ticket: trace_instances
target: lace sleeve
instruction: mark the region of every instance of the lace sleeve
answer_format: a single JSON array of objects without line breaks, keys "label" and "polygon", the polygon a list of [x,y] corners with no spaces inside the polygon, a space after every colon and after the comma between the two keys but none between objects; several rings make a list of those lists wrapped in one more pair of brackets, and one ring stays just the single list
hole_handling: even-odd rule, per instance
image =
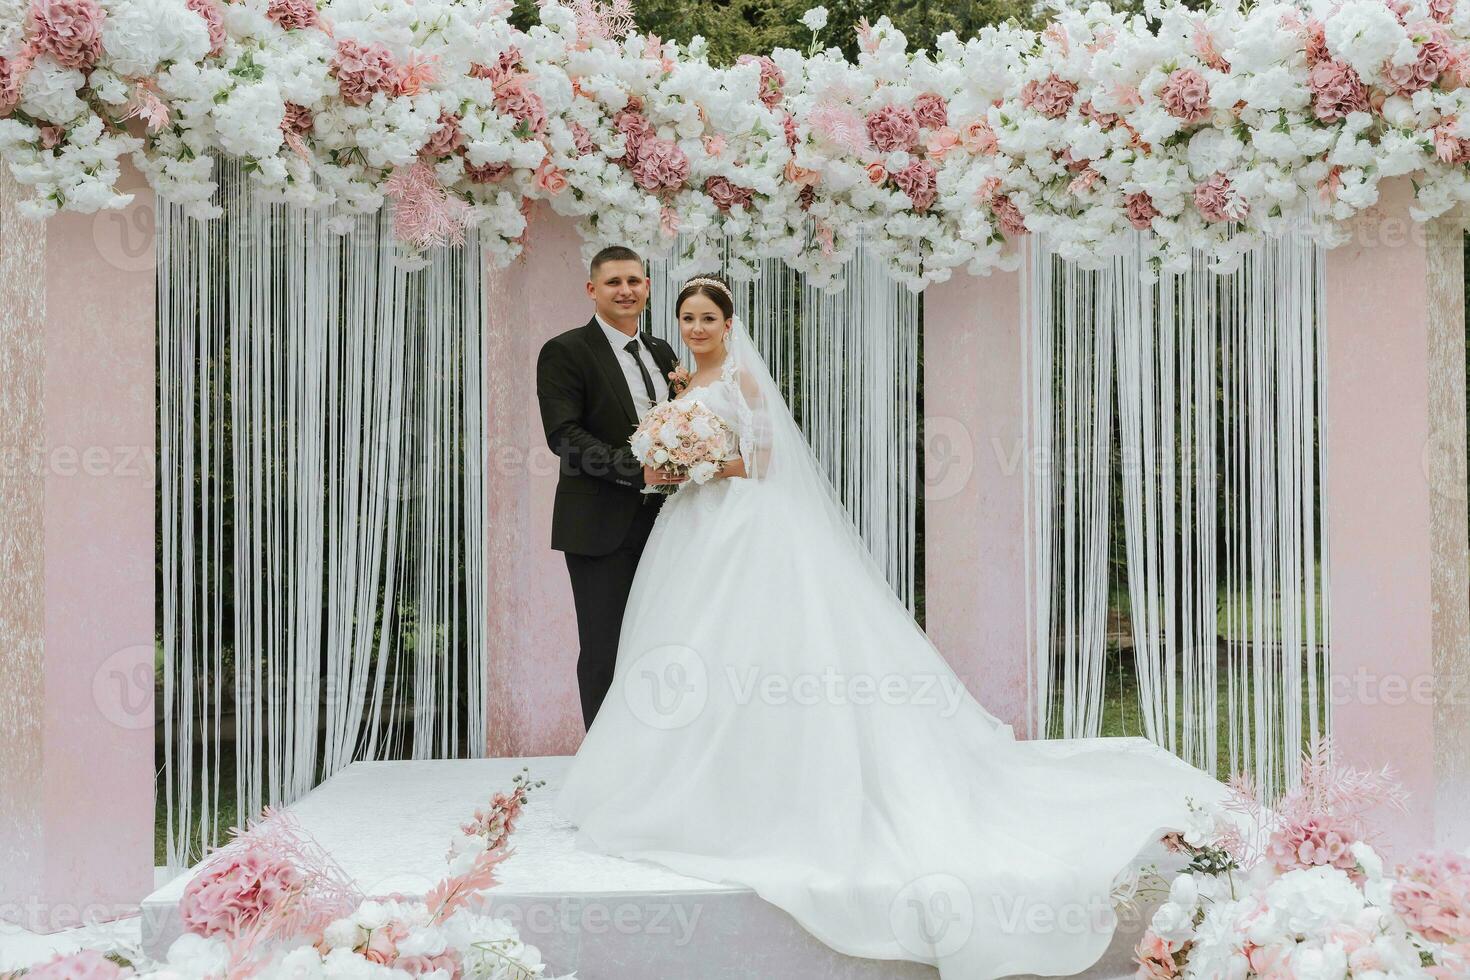
[{"label": "lace sleeve", "polygon": [[736,395],[739,454],[744,459],[747,478],[762,478],[768,471],[771,453],[770,417],[760,387],[754,378],[734,365],[732,360],[725,369]]}]

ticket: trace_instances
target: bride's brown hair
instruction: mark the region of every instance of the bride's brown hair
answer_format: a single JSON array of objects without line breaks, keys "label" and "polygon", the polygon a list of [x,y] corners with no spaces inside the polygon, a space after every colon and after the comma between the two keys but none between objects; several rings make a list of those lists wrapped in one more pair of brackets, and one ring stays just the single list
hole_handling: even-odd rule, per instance
[{"label": "bride's brown hair", "polygon": [[725,320],[733,319],[735,312],[731,291],[723,277],[716,274],[702,274],[691,279],[679,293],[676,303],[676,315],[689,298],[696,295],[702,295],[712,300],[719,307]]}]

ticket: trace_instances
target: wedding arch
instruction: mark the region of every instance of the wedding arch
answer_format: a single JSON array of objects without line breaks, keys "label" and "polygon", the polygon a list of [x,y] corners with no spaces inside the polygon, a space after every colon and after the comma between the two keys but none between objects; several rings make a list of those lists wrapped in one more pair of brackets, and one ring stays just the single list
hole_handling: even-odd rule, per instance
[{"label": "wedding arch", "polygon": [[[461,369],[483,392],[445,382],[408,437],[394,426],[392,365],[355,335],[356,386],[374,376],[386,401],[357,405],[358,467],[399,465],[384,445],[485,444],[516,460],[464,485],[459,505],[485,520],[483,549],[467,542],[462,561],[484,578],[484,674],[452,682],[471,697],[454,730],[413,735],[514,756],[569,750],[571,690],[536,655],[571,648],[563,581],[544,543],[552,474],[541,467],[529,369],[540,340],[586,313],[571,289],[590,250],[613,240],[642,249],[672,274],[724,264],[756,295],[798,275],[802,294],[872,289],[843,355],[905,366],[913,335],[874,337],[884,324],[918,324],[899,289],[923,290],[924,433],[946,449],[925,454],[926,562],[906,572],[902,545],[889,557],[896,588],[924,575],[928,631],[981,700],[1022,729],[1096,730],[1103,518],[1114,467],[1100,438],[1112,407],[1129,472],[1122,502],[1147,733],[1196,761],[1214,758],[1214,583],[1249,572],[1252,599],[1222,613],[1238,625],[1230,735],[1298,739],[1281,704],[1306,697],[1355,763],[1395,762],[1422,805],[1401,833],[1407,842],[1464,834],[1470,623],[1466,599],[1464,328],[1459,203],[1470,197],[1469,8],[1452,2],[1353,0],[1316,14],[1293,5],[1065,11],[1041,34],[1001,26],[915,54],[890,23],[863,24],[857,63],[814,45],[711,66],[701,49],[637,35],[607,7],[547,3],[529,32],[510,27],[507,4],[427,0],[369,8],[270,0],[35,0],[0,12],[0,237],[0,338],[6,363],[4,506],[8,563],[0,660],[14,684],[4,696],[0,836],[18,857],[18,895],[110,901],[150,890],[153,816],[154,498],[155,410],[153,394],[161,310],[215,302],[204,275],[155,297],[160,267],[200,255],[179,218],[220,218],[229,205],[220,164],[261,203],[316,210],[309,235],[348,235],[367,219],[388,238],[340,247],[377,267],[345,301],[321,282],[238,281],[239,310],[266,310],[277,287],[318,301],[282,318],[279,358],[325,359],[353,299],[423,289],[443,329],[414,340],[426,378]],[[281,510],[261,523],[317,569],[298,592],[257,602],[288,669],[309,669],[319,655],[286,628],[331,573],[346,583],[374,548],[322,536]],[[339,754],[349,752],[366,677],[345,662],[338,677]],[[42,792],[44,775],[95,765],[82,800]],[[1230,747],[1266,779],[1289,779],[1291,757]],[[1227,475],[1193,469],[1218,431],[1240,466]],[[286,386],[298,417],[326,423],[320,389]],[[840,471],[855,483],[883,459],[878,439]],[[1216,528],[1202,502],[1224,489],[1238,517]],[[888,530],[903,525],[902,502],[868,500]],[[271,776],[283,797],[302,788],[303,770]],[[291,488],[301,494],[356,475],[344,469]],[[346,611],[334,628],[342,644],[364,642]],[[409,587],[430,601],[450,578],[429,576]],[[184,317],[169,343],[203,344]],[[1214,415],[1216,385],[1231,393],[1234,414]],[[422,662],[424,691],[451,683]],[[295,445],[300,460],[325,460],[321,447]],[[485,415],[445,405],[475,395]],[[296,717],[260,723],[288,733]]]}]

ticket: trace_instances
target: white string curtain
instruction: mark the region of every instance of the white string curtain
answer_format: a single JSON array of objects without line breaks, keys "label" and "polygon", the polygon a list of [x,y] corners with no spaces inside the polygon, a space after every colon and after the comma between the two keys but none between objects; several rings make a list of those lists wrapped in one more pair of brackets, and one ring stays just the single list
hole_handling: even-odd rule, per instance
[{"label": "white string curtain", "polygon": [[[650,325],[655,334],[669,341],[692,371],[693,363],[680,338],[674,305],[685,280],[698,273],[721,272],[731,281],[738,315],[743,319],[822,465],[895,593],[913,610],[916,598],[916,512],[918,492],[919,359],[919,297],[888,276],[877,258],[861,245],[846,266],[841,290],[824,293],[776,258],[756,260],[753,276],[742,262],[731,260],[730,242],[723,241],[714,263],[656,259],[650,262]],[[682,237],[672,254],[679,257],[692,251]]]},{"label": "white string curtain", "polygon": [[[1197,256],[1190,270],[1151,281],[1140,242],[1098,271],[1079,270],[1033,240],[1027,261],[1028,409],[1031,437],[1055,462],[1032,478],[1033,724],[1067,738],[1100,734],[1119,654],[1131,661],[1137,692],[1114,691],[1145,736],[1209,771],[1248,773],[1269,793],[1296,782],[1301,748],[1325,729],[1325,596],[1319,576],[1326,559],[1319,503],[1326,463],[1317,424],[1324,415],[1322,251],[1304,238],[1287,234],[1249,250],[1237,272],[1219,276]],[[1109,617],[1120,615],[1129,626],[1109,626]]]},{"label": "white string curtain", "polygon": [[484,490],[481,263],[476,242],[436,252],[427,268],[411,272],[394,264],[389,214],[358,217],[347,237],[328,230],[326,213],[255,201],[238,160],[216,162],[222,218],[200,224],[161,200],[158,211],[160,513],[164,758],[162,793],[167,810],[167,863],[181,867],[262,806],[288,803],[355,759],[483,756],[484,750]]}]

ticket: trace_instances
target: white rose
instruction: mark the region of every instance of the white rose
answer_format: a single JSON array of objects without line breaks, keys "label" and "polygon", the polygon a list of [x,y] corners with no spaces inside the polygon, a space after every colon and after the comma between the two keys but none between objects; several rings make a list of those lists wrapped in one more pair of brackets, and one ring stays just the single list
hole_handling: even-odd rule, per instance
[{"label": "white rose", "polygon": [[365,900],[357,909],[354,916],[357,923],[366,929],[371,930],[383,927],[389,921],[390,913],[387,907],[381,902],[374,900]]},{"label": "white rose", "polygon": [[1158,937],[1168,942],[1176,944],[1184,942],[1192,935],[1194,926],[1192,911],[1186,909],[1173,901],[1166,901],[1155,911],[1150,928]]},{"label": "white rose", "polygon": [[1183,874],[1175,878],[1171,885],[1169,895],[1169,902],[1177,905],[1184,909],[1192,912],[1197,904],[1199,896],[1199,889],[1193,875]]},{"label": "white rose", "polygon": [[690,468],[689,476],[692,481],[697,484],[704,484],[714,477],[716,471],[716,467],[712,462],[704,461],[695,464]]}]

